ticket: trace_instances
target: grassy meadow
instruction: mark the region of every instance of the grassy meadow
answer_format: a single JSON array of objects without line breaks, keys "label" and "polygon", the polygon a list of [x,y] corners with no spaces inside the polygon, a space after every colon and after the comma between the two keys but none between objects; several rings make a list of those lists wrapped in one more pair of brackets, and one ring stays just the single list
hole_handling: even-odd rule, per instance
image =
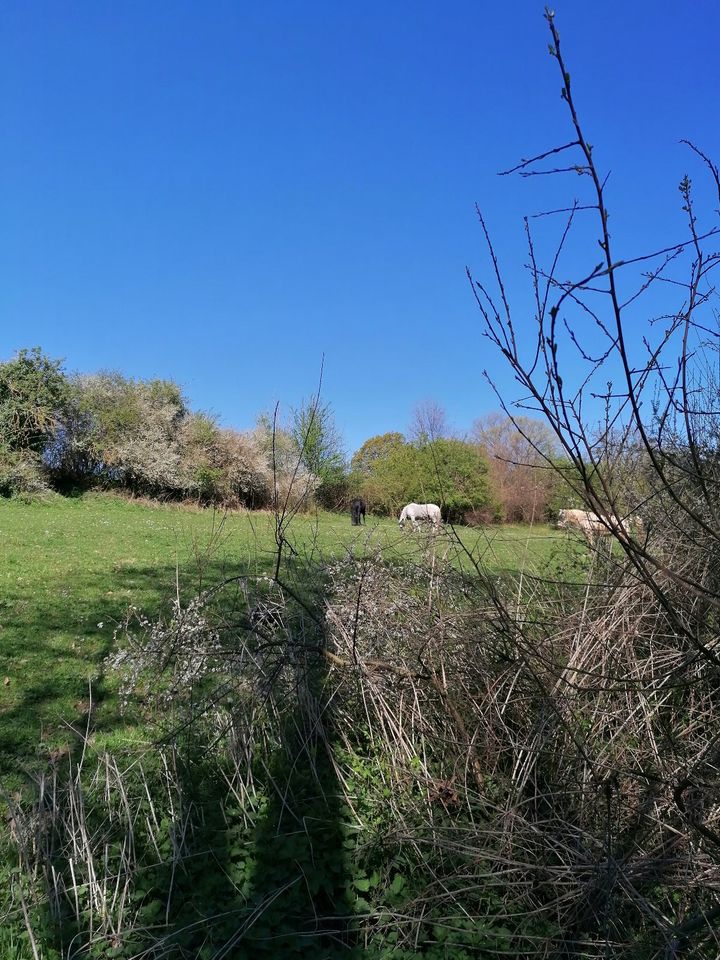
[{"label": "grassy meadow", "polygon": [[[72,737],[72,726],[85,730],[92,701],[92,727],[97,736],[131,736],[118,715],[111,681],[103,675],[103,660],[112,648],[114,631],[131,603],[153,617],[166,608],[178,591],[185,598],[229,575],[270,573],[275,556],[274,517],[266,512],[224,514],[179,506],[138,503],[106,494],[26,503],[16,500],[0,501],[0,649],[2,653],[0,696],[0,773],[6,786],[17,787],[35,763],[44,763]],[[436,538],[436,553],[468,568],[473,561],[491,572],[547,571],[548,564],[566,549],[565,536],[547,526],[459,529],[460,544],[448,533]],[[286,533],[293,551],[309,559],[380,550],[386,558],[411,558],[414,551],[427,548],[428,536],[400,530],[393,520],[369,517],[366,526],[356,529],[343,514],[296,515]]]},{"label": "grassy meadow", "polygon": [[[152,620],[228,578],[273,573],[276,559],[275,517],[267,512],[224,513],[95,493],[75,498],[0,501],[0,650],[0,809],[11,828],[0,843],[0,956],[12,960],[108,957],[237,958],[336,956],[394,957],[399,921],[405,922],[400,959],[456,960],[471,955],[511,954],[516,935],[529,943],[555,934],[533,915],[508,922],[505,902],[489,878],[473,832],[506,786],[494,775],[477,778],[475,748],[448,690],[476,698],[467,709],[482,718],[489,677],[518,671],[489,624],[493,607],[474,596],[464,608],[463,584],[446,565],[483,578],[480,596],[503,595],[526,617],[536,601],[534,580],[576,582],[590,556],[584,543],[546,525],[444,529],[437,534],[398,528],[396,520],[372,518],[358,529],[345,514],[297,514],[286,527],[281,576],[296,599],[307,588],[308,607],[294,599],[272,624],[278,594],[269,595],[257,634],[266,651],[258,658],[232,634],[228,649],[240,656],[229,703],[213,720],[193,711],[212,673],[186,683],[171,702],[162,700],[164,678],[149,665],[162,697],[140,684],[121,710],[122,676],[107,665],[119,629],[132,606]],[[324,610],[326,583],[331,600],[329,625],[351,622],[356,593],[342,566],[322,562],[348,555],[386,560],[386,564],[347,564],[351,571],[368,570],[368,596],[358,648],[366,666],[380,653],[382,674],[333,670],[329,687],[325,662],[300,653],[313,635],[312,610]],[[433,673],[426,690],[404,666],[433,648],[450,686]],[[170,745],[163,740],[165,703],[175,718],[195,715],[202,722],[178,726]],[[192,617],[184,637],[212,665],[206,637],[192,633]],[[435,903],[427,890],[441,868],[449,899]],[[428,576],[448,591],[429,616]],[[431,854],[403,839],[404,833],[441,845]],[[161,661],[176,641],[170,626],[161,633]],[[218,593],[229,617],[243,594]],[[528,699],[524,689],[508,708],[502,683],[498,689],[506,710],[518,710]],[[468,831],[467,857],[452,838],[455,831]],[[235,708],[241,721],[225,737],[227,712]],[[478,690],[460,684],[476,668]]]}]

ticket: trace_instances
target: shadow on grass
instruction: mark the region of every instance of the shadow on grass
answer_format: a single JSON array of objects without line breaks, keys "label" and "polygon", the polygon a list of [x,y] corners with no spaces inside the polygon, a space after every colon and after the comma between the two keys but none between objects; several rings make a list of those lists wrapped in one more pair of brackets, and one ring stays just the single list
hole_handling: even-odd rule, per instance
[{"label": "shadow on grass", "polygon": [[[52,958],[90,957],[257,958],[349,956],[354,943],[351,879],[346,864],[346,812],[333,761],[333,731],[321,616],[307,618],[305,604],[322,611],[321,576],[307,568],[305,583],[297,570],[294,588],[306,594],[287,621],[299,628],[283,635],[284,646],[273,654],[282,662],[265,693],[269,728],[253,727],[253,740],[244,756],[235,755],[235,769],[201,730],[188,727],[172,746],[173,785],[168,787],[160,760],[148,760],[140,781],[131,773],[118,791],[134,826],[132,880],[128,885],[123,927],[103,923],[70,852],[82,845],[68,832],[73,806],[86,808],[88,837],[102,836],[110,861],[125,839],[113,826],[114,813],[104,806],[102,776],[90,776],[81,803],[68,801],[58,836],[54,827],[45,839],[47,902],[37,908],[33,920],[43,955]],[[101,741],[126,723],[118,710],[117,681],[103,673],[103,661],[112,644],[111,633],[98,637],[90,661],[86,653],[65,651],[68,687],[63,696],[83,696],[82,680],[69,678],[85,663],[95,664],[94,708],[88,729]],[[35,711],[53,697],[53,678],[36,676],[0,726],[0,747],[18,750],[12,733],[24,724],[38,729]],[[155,599],[155,613],[166,604],[174,568],[128,568],[138,595]],[[104,598],[83,614],[95,622],[119,621],[123,612],[116,599]],[[34,628],[62,622],[63,605],[51,602],[36,606]],[[84,742],[76,736],[59,776],[75,777]],[[225,563],[208,564],[203,574],[206,586],[237,573]],[[237,594],[228,589],[226,614],[237,621],[247,617]],[[251,789],[238,791],[232,784],[244,762]],[[52,892],[50,877],[62,876],[63,898]],[[48,638],[35,652],[39,658],[51,656],[52,644]],[[84,731],[87,714],[78,706],[74,725]],[[91,741],[86,761],[102,763]],[[129,771],[135,762],[130,746],[123,759]]]},{"label": "shadow on grass", "polygon": [[[322,687],[322,668],[316,664],[303,668],[296,695],[284,704],[279,741],[266,757],[258,757],[258,791],[249,802],[229,802],[227,786],[214,768],[201,760],[185,771],[184,790],[202,810],[203,827],[194,840],[197,856],[188,856],[182,866],[182,879],[175,878],[170,922],[162,940],[168,956],[222,958],[325,958],[348,956],[353,944],[350,880],[346,866],[343,822],[347,819],[333,765],[327,712],[320,720],[312,689]],[[165,869],[165,881],[156,892],[159,898],[168,891],[169,871]]]}]

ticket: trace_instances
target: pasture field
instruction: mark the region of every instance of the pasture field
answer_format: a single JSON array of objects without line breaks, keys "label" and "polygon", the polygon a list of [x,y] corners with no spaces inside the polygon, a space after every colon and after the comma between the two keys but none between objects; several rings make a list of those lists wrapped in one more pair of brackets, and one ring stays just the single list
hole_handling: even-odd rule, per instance
[{"label": "pasture field", "polygon": [[[275,555],[274,517],[265,512],[221,514],[210,510],[135,502],[108,495],[92,494],[77,498],[54,498],[41,502],[0,501],[0,776],[6,788],[17,789],[35,764],[44,763],[72,737],[72,727],[85,730],[92,698],[92,727],[97,736],[133,737],[118,714],[112,679],[104,676],[103,661],[112,648],[114,631],[131,603],[152,617],[167,609],[178,591],[185,598],[229,575],[270,573]],[[448,532],[436,537],[436,553],[469,568],[472,560],[491,572],[545,572],[553,559],[567,550],[567,537],[545,525],[534,527],[459,528],[460,546]],[[412,558],[413,551],[428,549],[428,536],[399,530],[395,521],[369,517],[366,527],[353,527],[345,515],[322,513],[294,517],[286,534],[294,553],[312,561],[348,552],[381,551],[386,558]]]},{"label": "pasture field", "polygon": [[[315,916],[317,891],[328,898],[325,910],[361,917],[371,909],[369,897],[399,906],[425,889],[422,877],[413,888],[415,862],[390,854],[376,865],[369,838],[384,835],[392,820],[385,778],[388,763],[371,745],[364,722],[352,716],[353,739],[338,740],[334,752],[348,780],[340,793],[336,766],[296,738],[307,705],[289,685],[257,737],[257,756],[248,769],[253,787],[247,804],[227,789],[225,755],[214,756],[215,731],[209,748],[184,741],[172,789],[165,777],[167,752],[157,751],[158,706],[141,693],[122,714],[119,677],[106,664],[131,605],[152,619],[227,578],[273,573],[277,554],[274,515],[260,512],[228,514],[93,494],[77,498],[54,497],[31,503],[0,499],[0,815],[12,826],[0,842],[0,956],[20,960],[36,957],[32,928],[49,960],[73,956],[145,956],[144,946],[156,936],[176,942],[177,951],[147,956],[219,957],[261,905],[262,924],[253,935],[267,957],[285,956],[285,942],[297,943],[304,916]],[[365,527],[353,527],[347,515],[320,513],[294,516],[286,530],[281,577],[322,608],[324,584],[322,562],[351,553],[420,567],[397,572],[411,585],[415,574],[447,564],[509,582],[513,597],[517,581],[537,575],[568,580],[587,548],[549,526],[426,531],[400,530],[395,520],[369,518]],[[175,881],[173,796],[192,813],[193,821]],[[95,894],[108,880],[109,928],[93,934]],[[310,826],[299,832],[288,822],[273,776]],[[467,932],[477,943],[505,944],[505,927]],[[48,862],[60,872],[67,897],[43,885]],[[118,759],[123,770],[116,788],[103,778]],[[96,867],[105,879],[89,885],[72,872],[80,868],[93,878]],[[364,812],[361,822],[344,801],[347,790]],[[31,812],[38,796],[53,799],[40,815]],[[24,864],[33,851],[44,851],[41,868]],[[13,840],[13,824],[21,824],[22,854]],[[120,901],[112,892],[128,868]],[[32,906],[32,921],[24,911],[23,890]],[[131,819],[121,828],[119,810],[128,810]],[[125,933],[108,935],[117,919]],[[133,865],[124,861],[125,850],[135,851]],[[418,599],[403,595],[414,612]],[[288,893],[272,908],[278,890]],[[308,683],[323,681],[308,671]]]}]

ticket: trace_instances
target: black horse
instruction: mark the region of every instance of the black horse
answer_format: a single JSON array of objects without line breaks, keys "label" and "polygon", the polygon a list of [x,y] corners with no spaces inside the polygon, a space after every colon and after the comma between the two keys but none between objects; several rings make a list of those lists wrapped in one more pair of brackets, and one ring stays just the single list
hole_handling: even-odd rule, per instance
[{"label": "black horse", "polygon": [[363,499],[359,498],[351,500],[350,509],[351,519],[352,525],[359,525],[364,522],[366,511],[366,505]]}]

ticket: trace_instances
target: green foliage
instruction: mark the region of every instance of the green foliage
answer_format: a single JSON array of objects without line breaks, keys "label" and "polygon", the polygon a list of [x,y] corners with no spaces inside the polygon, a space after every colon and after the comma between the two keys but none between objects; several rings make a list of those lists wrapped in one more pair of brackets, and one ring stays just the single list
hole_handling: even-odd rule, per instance
[{"label": "green foliage", "polygon": [[190,476],[191,487],[197,494],[199,500],[204,503],[223,502],[223,490],[225,475],[221,468],[211,466],[207,464],[201,464],[196,467]]},{"label": "green foliage", "polygon": [[201,502],[206,503],[221,502],[229,497],[220,441],[221,433],[214,418],[202,413],[193,413],[186,417],[182,425],[180,437],[180,457],[187,491]]},{"label": "green foliage", "polygon": [[327,509],[337,509],[347,498],[347,478],[341,439],[329,404],[321,405],[316,400],[302,401],[299,408],[292,410],[289,423],[284,423],[279,417],[263,414],[258,418],[256,432],[275,486],[275,499],[280,508],[287,502],[299,507],[308,507],[314,502]]},{"label": "green foliage", "polygon": [[38,346],[29,350],[23,349],[11,360],[0,364],[0,446],[12,451],[25,450],[40,453],[45,445],[52,437],[60,414],[67,399],[68,383],[59,360],[52,360],[42,353]]},{"label": "green foliage", "polygon": [[413,498],[409,493],[415,486],[415,448],[406,442],[393,443],[387,445],[383,454],[376,457],[371,461],[360,483],[360,492],[372,510],[382,514],[395,515],[401,507]]},{"label": "green foliage", "polygon": [[415,490],[418,494],[410,499],[424,498],[424,502],[435,502],[445,506],[449,519],[460,520],[467,511],[479,510],[491,504],[491,494],[487,478],[488,468],[487,461],[477,448],[461,440],[441,438],[426,444],[419,449],[416,455],[417,469]]},{"label": "green foliage", "polygon": [[303,401],[299,408],[293,410],[290,430],[300,458],[308,471],[318,477],[323,482],[331,481],[344,471],[344,458],[341,445],[341,440],[335,424],[330,404],[322,405],[315,401]]},{"label": "green foliage", "polygon": [[405,443],[399,434],[386,434],[366,442],[358,453],[355,463],[360,477],[360,489],[372,508],[384,513],[394,514],[407,502],[433,502],[443,506],[446,517],[458,521],[467,512],[485,508],[492,504],[492,497],[487,477],[488,469],[486,460],[474,445],[455,439],[440,438],[421,445]]},{"label": "green foliage", "polygon": [[553,457],[553,483],[546,501],[544,513],[547,520],[552,523],[556,523],[559,510],[566,508],[584,508],[584,504],[579,497],[577,492],[579,481],[577,469],[568,458]]},{"label": "green foliage", "polygon": [[69,391],[68,383],[59,360],[51,360],[36,347],[30,350],[22,350],[11,360],[0,364],[0,496],[34,496],[48,491],[47,473],[41,455],[53,438],[60,418],[67,403]]},{"label": "green foliage", "polygon": [[160,380],[136,381],[113,372],[73,378],[68,406],[57,441],[51,452],[50,462],[62,483],[83,485],[93,481],[126,487],[136,492],[153,494],[182,491],[182,484],[177,446],[177,432],[188,411],[180,389],[174,382]]},{"label": "green foliage", "polygon": [[405,444],[405,438],[401,432],[390,432],[372,437],[365,441],[351,459],[351,470],[362,479],[367,478],[372,472],[374,465],[379,461],[386,459]]}]

